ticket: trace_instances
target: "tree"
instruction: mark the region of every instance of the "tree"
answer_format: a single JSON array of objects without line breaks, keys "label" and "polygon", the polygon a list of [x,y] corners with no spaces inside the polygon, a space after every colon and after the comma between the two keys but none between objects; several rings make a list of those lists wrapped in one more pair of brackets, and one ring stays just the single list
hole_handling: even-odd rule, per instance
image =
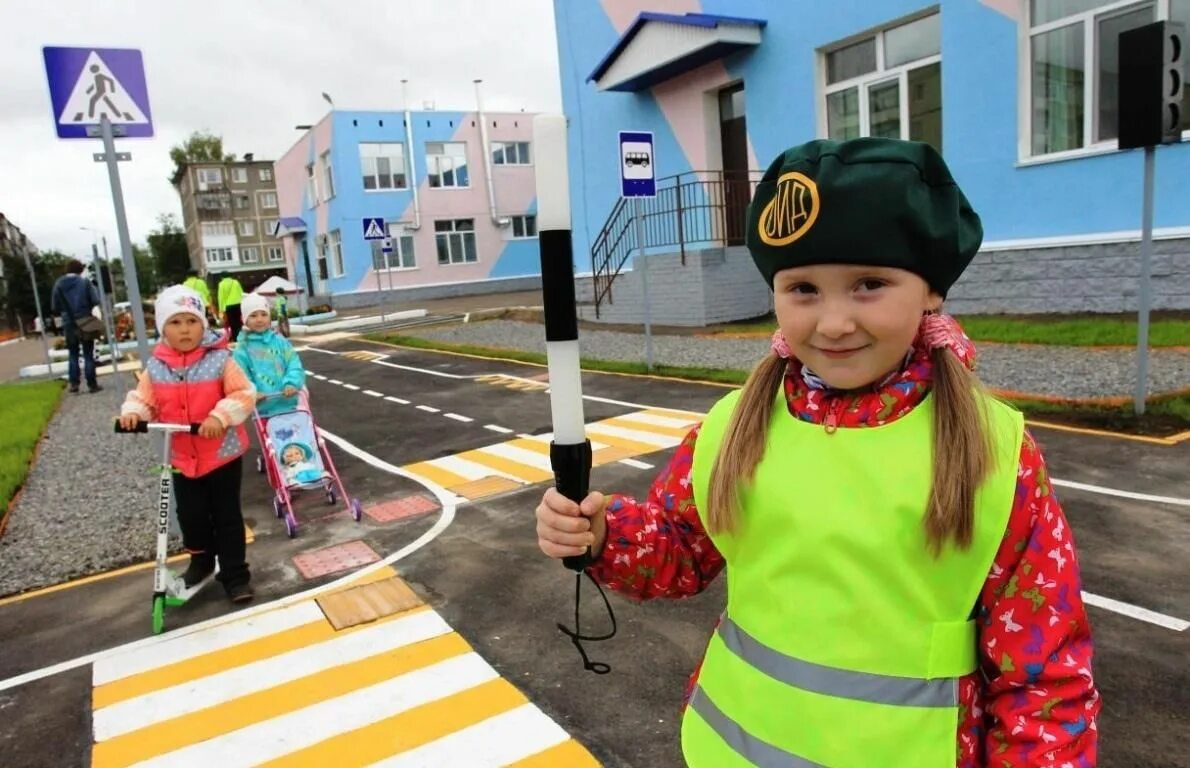
[{"label": "tree", "polygon": [[222,138],[214,134],[195,131],[190,136],[183,144],[175,146],[170,149],[170,157],[175,167],[171,181],[178,179],[184,166],[188,163],[199,162],[234,162],[236,157],[232,154],[224,154]]},{"label": "tree", "polygon": [[[142,296],[152,296],[160,290],[161,286],[159,271],[156,261],[145,245],[133,244],[132,248],[139,290]],[[111,262],[111,271],[117,285],[117,289],[121,294],[121,300],[127,300],[127,286],[122,259],[113,258]]]},{"label": "tree", "polygon": [[[30,278],[23,258],[5,252],[3,256],[3,272],[7,289],[7,295],[3,297],[5,304],[5,314],[11,322],[19,315],[27,323],[37,315]],[[56,280],[65,273],[66,264],[70,257],[58,251],[51,250],[39,253],[30,259],[33,265],[43,315],[47,318],[52,317],[51,304],[52,288]]]},{"label": "tree", "polygon": [[[159,214],[158,219],[158,227],[149,234],[147,239],[149,250],[154,266],[154,271],[157,287],[183,282],[191,268],[189,251],[184,232],[177,224],[173,214]],[[152,294],[142,285],[142,295],[147,296]],[[138,263],[138,277],[141,270]]]}]

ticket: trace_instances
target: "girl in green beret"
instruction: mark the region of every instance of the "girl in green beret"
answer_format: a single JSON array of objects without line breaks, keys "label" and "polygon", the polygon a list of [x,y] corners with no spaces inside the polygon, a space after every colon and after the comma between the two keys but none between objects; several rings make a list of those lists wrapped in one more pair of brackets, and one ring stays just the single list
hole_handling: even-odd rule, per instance
[{"label": "girl in green beret", "polygon": [[1051,486],[1044,460],[1017,411],[985,392],[974,375],[976,351],[955,320],[941,313],[945,295],[980,248],[982,225],[939,155],[927,144],[884,139],[809,142],[781,153],[768,169],[749,208],[747,243],[757,267],[772,289],[778,327],[770,353],[758,363],[743,388],[722,398],[684,441],[644,499],[593,492],[579,505],[550,488],[536,511],[539,546],[550,557],[584,556],[590,576],[635,600],[696,595],[725,570],[728,602],[686,692],[681,731],[683,757],[690,766],[1094,766],[1100,698],[1092,678],[1092,643],[1071,530]]}]

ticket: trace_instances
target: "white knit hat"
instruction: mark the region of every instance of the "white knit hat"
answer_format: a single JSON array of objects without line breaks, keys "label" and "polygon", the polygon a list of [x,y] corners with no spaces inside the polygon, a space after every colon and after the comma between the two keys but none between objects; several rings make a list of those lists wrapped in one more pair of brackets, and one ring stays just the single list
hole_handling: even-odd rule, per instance
[{"label": "white knit hat", "polygon": [[203,301],[195,291],[182,285],[173,285],[162,291],[158,296],[155,303],[155,323],[159,336],[163,336],[163,329],[166,323],[172,316],[182,313],[192,314],[201,320],[205,329],[208,325]]},{"label": "white knit hat", "polygon": [[268,300],[264,297],[255,293],[246,293],[241,300],[241,312],[244,319],[254,312],[259,311],[269,312],[269,307]]}]

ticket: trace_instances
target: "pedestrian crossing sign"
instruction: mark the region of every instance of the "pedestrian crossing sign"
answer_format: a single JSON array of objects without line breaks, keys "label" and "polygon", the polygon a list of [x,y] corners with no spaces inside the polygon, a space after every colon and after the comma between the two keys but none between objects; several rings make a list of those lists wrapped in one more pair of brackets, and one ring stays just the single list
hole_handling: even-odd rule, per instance
[{"label": "pedestrian crossing sign", "polygon": [[366,240],[383,240],[388,237],[383,219],[378,217],[371,217],[362,219],[364,238]]},{"label": "pedestrian crossing sign", "polygon": [[113,126],[120,126],[124,137],[153,137],[153,128],[141,51],[133,49],[74,48],[43,47],[43,55],[58,138],[88,138],[88,127],[99,125],[104,115]]}]

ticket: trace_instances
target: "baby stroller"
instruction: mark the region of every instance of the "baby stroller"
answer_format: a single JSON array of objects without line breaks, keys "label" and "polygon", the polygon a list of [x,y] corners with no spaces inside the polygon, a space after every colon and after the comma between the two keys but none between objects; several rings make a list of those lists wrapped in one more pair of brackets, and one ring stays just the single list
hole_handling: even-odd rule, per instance
[{"label": "baby stroller", "polygon": [[[273,506],[277,518],[284,518],[287,534],[291,538],[296,536],[298,526],[293,507],[294,495],[299,491],[317,491],[325,493],[326,503],[333,506],[341,498],[356,523],[362,519],[362,506],[357,498],[349,497],[337,472],[325,442],[316,426],[308,405],[308,393],[304,389],[299,392],[298,408],[280,413],[265,417],[256,409],[253,419],[262,453],[257,457],[257,472],[266,473],[274,493]],[[276,398],[281,395],[268,395],[264,399]]]}]

